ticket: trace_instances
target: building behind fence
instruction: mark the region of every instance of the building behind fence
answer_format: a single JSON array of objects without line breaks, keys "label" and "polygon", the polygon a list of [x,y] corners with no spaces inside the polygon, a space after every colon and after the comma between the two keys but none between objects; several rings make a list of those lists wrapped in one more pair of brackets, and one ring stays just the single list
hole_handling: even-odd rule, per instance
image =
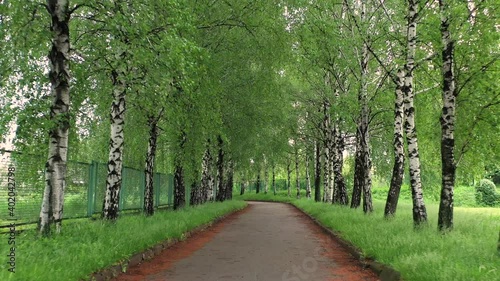
[{"label": "building behind fence", "polygon": [[[0,228],[10,226],[9,216],[8,171],[10,166],[15,168],[14,179],[16,184],[15,211],[16,223],[21,224],[35,223],[38,221],[45,183],[44,169],[46,158],[9,151],[0,151]],[[80,218],[89,217],[102,211],[106,185],[107,169],[106,164],[95,162],[87,163],[68,161],[64,205],[64,218]],[[120,210],[141,210],[144,203],[145,173],[141,170],[125,167],[122,172],[122,187],[120,191],[120,199],[119,206]],[[169,174],[155,173],[154,178],[154,208],[163,208],[171,206],[173,201],[173,176]],[[185,190],[188,197],[189,197],[189,190]]]}]

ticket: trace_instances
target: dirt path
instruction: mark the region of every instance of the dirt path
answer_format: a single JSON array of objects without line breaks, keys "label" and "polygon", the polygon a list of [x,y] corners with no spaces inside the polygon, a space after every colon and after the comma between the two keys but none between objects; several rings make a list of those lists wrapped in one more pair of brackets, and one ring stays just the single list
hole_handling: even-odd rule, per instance
[{"label": "dirt path", "polygon": [[231,216],[206,231],[196,234],[166,250],[152,260],[132,268],[125,274],[119,276],[115,281],[134,281],[138,280],[157,281],[228,281],[232,280],[251,281],[293,281],[312,280],[316,281],[339,280],[347,281],[356,280],[379,280],[372,271],[363,269],[362,265],[301,212],[286,204],[251,202],[249,208],[239,214]]}]

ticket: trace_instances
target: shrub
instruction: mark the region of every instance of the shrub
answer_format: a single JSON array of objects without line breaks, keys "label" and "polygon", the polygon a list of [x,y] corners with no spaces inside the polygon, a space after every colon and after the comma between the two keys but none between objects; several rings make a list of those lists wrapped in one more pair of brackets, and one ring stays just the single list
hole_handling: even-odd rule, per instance
[{"label": "shrub", "polygon": [[491,181],[487,179],[484,179],[479,182],[479,184],[476,188],[476,200],[478,204],[483,205],[489,206],[493,206],[499,201],[500,197],[497,193],[495,184]]}]

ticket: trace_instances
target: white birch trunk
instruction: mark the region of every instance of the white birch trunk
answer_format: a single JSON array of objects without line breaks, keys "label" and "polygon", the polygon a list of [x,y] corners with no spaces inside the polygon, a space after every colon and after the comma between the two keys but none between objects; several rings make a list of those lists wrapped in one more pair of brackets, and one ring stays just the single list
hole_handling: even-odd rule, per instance
[{"label": "white birch trunk", "polygon": [[224,142],[221,136],[219,134],[218,139],[218,148],[217,169],[217,189],[216,200],[220,202],[223,202],[226,198],[226,194],[224,182]]},{"label": "white birch trunk", "polygon": [[322,126],[324,142],[324,191],[323,202],[332,202],[333,196],[333,174],[332,151],[332,141],[330,109],[330,104],[326,99],[324,102],[324,118]]},{"label": "white birch trunk", "polygon": [[310,171],[310,158],[308,153],[307,152],[305,156],[305,160],[306,180],[306,198],[310,199],[311,197],[311,188]]},{"label": "white birch trunk", "polygon": [[49,76],[51,87],[51,92],[52,102],[50,108],[50,120],[55,123],[49,132],[49,143],[48,156],[45,169],[45,188],[41,208],[39,222],[39,229],[42,234],[47,235],[50,233],[50,224],[54,223],[56,228],[56,232],[60,234],[63,215],[64,195],[67,164],[68,138],[69,128],[70,84],[69,56],[70,48],[69,25],[70,16],[68,0],[47,0],[47,8],[52,19],[51,27],[52,39],[52,46],[48,56],[49,62]]},{"label": "white birch trunk", "polygon": [[450,12],[448,7],[449,1],[443,0],[439,0],[440,11],[441,15],[441,37],[443,46],[442,55],[442,71],[443,81],[442,102],[443,100],[442,114],[440,120],[442,134],[441,139],[442,182],[438,222],[438,228],[443,231],[453,228],[453,197],[455,180],[456,166],[454,154],[455,143],[454,138],[454,134],[456,117],[455,113],[456,109],[456,91],[454,69],[454,44],[449,29],[449,20],[448,16]]},{"label": "white birch trunk", "polygon": [[404,158],[405,160],[404,145],[403,127],[404,117],[404,98],[402,90],[404,86],[404,71],[400,70],[397,74],[397,83],[395,91],[394,127],[394,139],[393,143],[394,153],[394,163],[390,186],[385,206],[384,215],[387,218],[395,215],[404,174]]},{"label": "white birch trunk", "polygon": [[210,151],[210,139],[207,144],[207,147],[204,154],[202,164],[202,176],[201,183],[202,199],[202,203],[204,203],[209,200],[211,199],[213,190],[213,182],[211,169],[212,165],[212,157]]},{"label": "white birch trunk", "polygon": [[288,197],[291,197],[291,167],[291,162],[290,158],[288,158],[287,167],[287,189]]},{"label": "white birch trunk", "polygon": [[154,214],[154,172],[156,153],[157,148],[158,128],[158,123],[163,111],[162,109],[158,117],[154,116],[149,116],[148,121],[150,129],[149,135],[148,148],[146,155],[145,172],[145,178],[144,201],[144,211],[145,215],[149,216]]},{"label": "white birch trunk", "polygon": [[321,161],[321,151],[320,144],[317,140],[314,143],[315,156],[314,161],[315,159],[314,166],[315,171],[314,178],[315,198],[315,202],[319,202],[322,200],[321,195]]},{"label": "white birch trunk", "polygon": [[273,194],[275,195],[277,194],[276,187],[276,179],[275,166],[273,163],[272,168],[272,182]]},{"label": "white birch trunk", "polygon": [[417,33],[416,35],[417,22],[418,0],[409,0],[407,37],[407,57],[405,67],[405,77],[403,90],[405,110],[405,131],[408,145],[410,178],[413,204],[413,217],[414,225],[419,225],[427,220],[426,208],[424,203],[421,179],[421,172],[419,155],[418,142],[415,123],[414,93],[413,78],[413,71],[415,63],[415,54]]},{"label": "white birch trunk", "polygon": [[112,75],[113,85],[113,96],[114,98],[112,102],[110,119],[111,123],[110,138],[110,145],[106,185],[106,191],[103,206],[103,211],[102,215],[104,219],[113,220],[117,219],[119,211],[119,197],[122,181],[123,155],[124,141],[124,127],[126,104],[125,102],[127,86],[125,80],[125,71],[113,71]]},{"label": "white birch trunk", "polygon": [[[299,162],[299,157],[298,150],[296,147],[295,152],[295,162],[296,180],[296,185],[297,193],[296,195],[297,199],[300,199],[300,179]],[[297,143],[294,144],[297,145]]]},{"label": "white birch trunk", "polygon": [[[358,101],[360,105],[360,113],[358,119],[356,138],[356,150],[355,169],[353,195],[352,197],[351,208],[355,208],[359,207],[360,202],[360,193],[362,194],[363,204],[363,209],[365,213],[369,213],[373,211],[373,208],[371,194],[371,154],[369,128],[370,110],[368,104],[368,87],[369,59],[368,42],[363,42],[361,51],[360,66],[361,73],[360,76],[360,86],[358,94]],[[360,18],[361,22],[366,22],[366,1],[360,1]]]},{"label": "white birch trunk", "polygon": [[333,128],[334,140],[334,150],[336,151],[334,164],[335,186],[335,194],[333,202],[343,205],[347,205],[349,200],[348,198],[347,189],[344,178],[342,173],[343,167],[343,154],[345,146],[344,137],[341,130],[337,126]]}]

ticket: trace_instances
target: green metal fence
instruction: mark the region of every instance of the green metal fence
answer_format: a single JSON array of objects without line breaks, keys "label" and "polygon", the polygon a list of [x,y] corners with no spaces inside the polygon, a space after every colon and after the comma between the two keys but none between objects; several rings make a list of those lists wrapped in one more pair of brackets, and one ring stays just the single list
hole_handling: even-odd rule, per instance
[{"label": "green metal fence", "polygon": [[[38,221],[44,186],[44,167],[46,159],[42,157],[7,151],[0,151],[0,228],[9,225],[9,199],[8,182],[14,179],[16,184],[15,207],[14,213],[18,223],[34,223]],[[97,162],[87,163],[68,161],[64,208],[64,218],[76,218],[89,217],[102,211],[106,185],[107,165]],[[145,175],[144,171],[125,167],[123,171],[122,187],[120,193],[120,200],[119,204],[120,210],[141,210],[144,202]],[[171,206],[173,201],[173,175],[156,173],[154,177],[154,204],[157,209]],[[9,167],[15,168],[14,176],[8,174]]]}]

